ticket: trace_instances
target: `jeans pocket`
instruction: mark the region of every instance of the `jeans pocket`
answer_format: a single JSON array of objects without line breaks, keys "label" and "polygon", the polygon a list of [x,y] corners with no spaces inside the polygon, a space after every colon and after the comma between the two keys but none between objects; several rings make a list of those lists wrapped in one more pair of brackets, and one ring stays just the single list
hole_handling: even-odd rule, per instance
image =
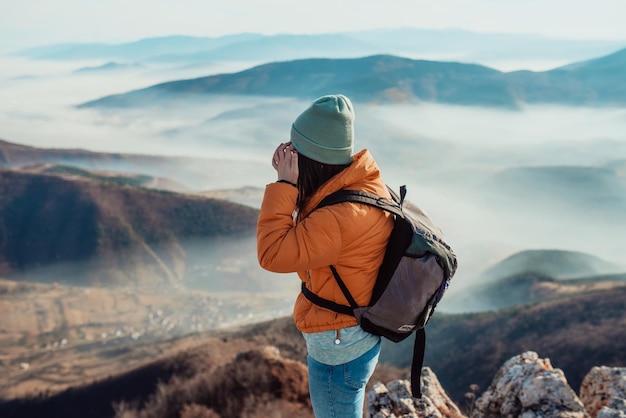
[{"label": "jeans pocket", "polygon": [[356,359],[345,364],[344,365],[344,381],[347,386],[357,390],[364,388],[375,369],[379,356],[381,343],[379,342],[374,347]]}]

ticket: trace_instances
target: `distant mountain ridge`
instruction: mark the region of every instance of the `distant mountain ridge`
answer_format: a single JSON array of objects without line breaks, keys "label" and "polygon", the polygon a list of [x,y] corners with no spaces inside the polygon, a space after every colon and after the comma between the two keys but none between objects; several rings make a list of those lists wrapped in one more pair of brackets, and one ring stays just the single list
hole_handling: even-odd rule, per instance
[{"label": "distant mountain ridge", "polygon": [[626,46],[626,41],[619,41],[558,39],[526,34],[481,33],[458,29],[428,29],[403,28],[397,29],[383,29],[303,35],[286,33],[271,35],[252,33],[243,33],[212,38],[179,35],[142,39],[137,41],[114,44],[91,43],[87,44],[74,43],[43,46],[17,51],[16,55],[37,59],[66,60],[90,59],[177,62],[193,62],[223,60],[268,62],[317,57],[330,58],[343,58],[379,54],[389,54],[414,57],[445,56],[469,62],[482,62],[486,60],[545,59],[573,62],[614,51]]},{"label": "distant mountain ridge", "polygon": [[[120,172],[135,175],[147,175],[155,177],[161,177],[165,176],[195,190],[202,190],[226,187],[222,173],[236,168],[241,174],[258,168],[248,162],[232,160],[139,154],[96,152],[82,149],[44,148],[34,147],[15,143],[0,139],[0,168],[11,168],[41,164],[49,164],[76,167],[82,169]],[[212,182],[219,185],[212,187]]]},{"label": "distant mountain ridge", "polygon": [[545,249],[520,251],[492,265],[472,280],[473,284],[471,289],[466,288],[455,289],[442,301],[441,310],[453,312],[481,312],[507,308],[523,304],[534,303],[548,299],[555,299],[602,290],[626,287],[626,265],[620,266],[584,252]]},{"label": "distant mountain ridge", "polygon": [[107,182],[115,184],[126,185],[151,189],[169,191],[179,193],[185,193],[191,191],[181,184],[166,178],[162,178],[140,174],[131,174],[108,171],[88,170],[71,166],[48,164],[35,164],[21,167],[17,170],[24,172],[35,173],[48,173],[70,178],[84,178],[97,180],[103,182]]},{"label": "distant mountain ridge", "polygon": [[[173,167],[198,164],[198,160],[180,157],[166,157],[155,155],[128,154],[97,152],[81,149],[43,148],[24,145],[11,142],[0,139],[0,168],[11,168],[36,164],[56,164],[91,169],[126,171],[133,166],[137,168],[135,172],[140,172],[144,174],[159,174],[153,170],[157,168],[163,172],[176,172]],[[199,160],[205,164],[206,161]]]},{"label": "distant mountain ridge", "polygon": [[110,71],[120,71],[145,68],[140,64],[130,64],[118,63],[114,61],[110,61],[105,64],[93,67],[84,67],[76,70],[73,72],[77,74],[86,73],[92,73]]},{"label": "distant mountain ridge", "polygon": [[15,52],[14,55],[23,56],[37,59],[52,60],[91,59],[107,57],[123,59],[139,60],[174,52],[181,53],[194,53],[200,50],[219,48],[229,44],[260,38],[261,34],[245,34],[229,35],[216,38],[187,36],[181,35],[147,38],[131,42],[116,44],[94,43],[70,43],[36,47]]},{"label": "distant mountain ridge", "polygon": [[306,59],[265,64],[241,72],[168,82],[122,94],[113,95],[80,104],[78,108],[103,107],[125,107],[140,106],[208,95],[251,95],[287,97],[311,99],[330,92],[341,92],[360,102],[403,103],[434,102],[461,105],[474,105],[515,109],[524,104],[549,103],[567,105],[606,106],[626,106],[626,73],[622,64],[626,56],[626,48],[602,59],[590,61],[575,68],[559,69],[543,72],[520,71],[504,73],[481,65],[409,59],[390,55],[379,55],[346,59]]},{"label": "distant mountain ridge", "polygon": [[600,258],[589,254],[575,251],[551,250],[527,250],[516,253],[488,268],[483,274],[483,278],[490,280],[500,279],[526,272],[533,272],[557,278],[565,279],[575,277],[585,277],[593,275],[604,275],[622,272],[619,267]]}]

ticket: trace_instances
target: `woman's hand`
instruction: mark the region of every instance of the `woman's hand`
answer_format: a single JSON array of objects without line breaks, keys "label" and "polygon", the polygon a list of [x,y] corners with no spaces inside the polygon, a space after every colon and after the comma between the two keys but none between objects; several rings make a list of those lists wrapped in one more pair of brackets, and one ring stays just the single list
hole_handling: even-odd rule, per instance
[{"label": "woman's hand", "polygon": [[298,154],[295,148],[289,143],[282,143],[279,145],[274,153],[272,160],[272,165],[277,172],[278,180],[285,180],[293,184],[297,184],[299,172],[298,169]]}]

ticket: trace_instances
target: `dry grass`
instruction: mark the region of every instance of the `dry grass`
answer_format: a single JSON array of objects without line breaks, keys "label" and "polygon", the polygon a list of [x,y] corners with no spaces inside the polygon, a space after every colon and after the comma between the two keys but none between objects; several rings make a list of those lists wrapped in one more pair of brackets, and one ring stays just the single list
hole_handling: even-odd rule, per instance
[{"label": "dry grass", "polygon": [[164,418],[178,415],[182,412],[198,414],[217,414],[217,416],[250,418],[257,417],[303,417],[312,416],[308,392],[306,367],[299,362],[282,358],[274,347],[266,346],[264,348],[241,352],[231,361],[212,370],[207,370],[197,374],[190,379],[175,377],[166,384],[161,384],[142,407],[134,409],[126,408],[117,412],[116,418]]}]

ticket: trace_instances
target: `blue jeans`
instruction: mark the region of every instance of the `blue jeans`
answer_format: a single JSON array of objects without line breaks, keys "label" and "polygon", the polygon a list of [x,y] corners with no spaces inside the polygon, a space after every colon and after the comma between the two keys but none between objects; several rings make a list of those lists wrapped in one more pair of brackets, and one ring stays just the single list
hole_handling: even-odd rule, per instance
[{"label": "blue jeans", "polygon": [[321,363],[307,355],[309,378],[309,390],[314,413],[316,418],[362,418],[365,393],[365,387],[377,364],[381,346],[380,340],[373,348],[356,359],[344,364],[332,366]]}]

